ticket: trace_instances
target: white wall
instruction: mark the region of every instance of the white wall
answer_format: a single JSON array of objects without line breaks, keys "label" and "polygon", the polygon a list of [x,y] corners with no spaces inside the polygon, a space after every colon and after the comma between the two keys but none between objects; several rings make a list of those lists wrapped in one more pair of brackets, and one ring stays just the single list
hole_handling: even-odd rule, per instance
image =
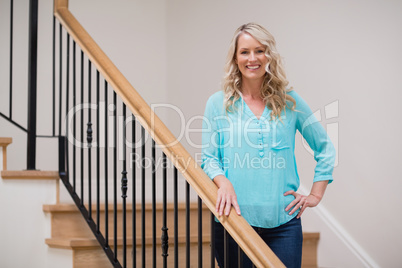
[{"label": "white wall", "polygon": [[[190,0],[84,1],[70,0],[70,7],[73,13],[133,85],[149,103],[169,103],[178,107],[183,113],[187,127],[194,128],[202,126],[199,119],[189,125],[190,119],[203,114],[205,102],[212,93],[219,90],[227,49],[234,30],[241,24],[251,21],[261,23],[276,36],[278,50],[284,58],[289,81],[316,112],[320,109],[324,126],[337,126],[339,129],[332,138],[337,140],[339,161],[334,173],[335,181],[329,187],[322,204],[346,232],[350,241],[355,241],[370,258],[381,267],[398,267],[402,262],[398,249],[402,248],[402,233],[399,229],[397,208],[399,192],[402,183],[397,168],[401,158],[402,142],[398,135],[402,129],[398,117],[400,113],[398,104],[401,97],[401,50],[402,2],[389,0],[383,1],[315,1],[311,0],[291,1]],[[352,253],[346,253],[344,245],[312,210],[306,214],[304,228],[311,231],[318,230],[322,233],[319,262],[321,267],[355,267],[363,264]],[[48,90],[51,59],[48,52],[51,47],[51,37],[44,33],[51,31],[51,16],[47,15],[52,6],[51,0],[41,1],[42,27],[40,31],[42,49],[40,81],[41,90]],[[9,169],[22,169],[25,165],[18,161],[25,152],[25,136],[0,118],[0,136],[14,136],[15,143],[10,147]],[[314,161],[299,139],[296,150],[300,177],[304,187],[309,188],[313,177]],[[180,132],[179,114],[168,108],[160,108],[157,112],[178,137]],[[2,59],[8,59],[8,41],[2,38],[0,42],[1,67],[1,81],[8,81],[8,66]],[[183,137],[182,142],[195,157],[200,151],[194,144],[200,144],[200,134],[191,134],[190,139]],[[7,3],[1,1],[0,32],[8,34]],[[325,106],[338,101],[338,114],[333,119],[326,119]],[[56,169],[56,162],[41,155],[39,169]],[[16,88],[24,90],[26,74],[23,63],[20,68],[24,73],[15,78]],[[27,3],[16,2],[21,6],[21,15],[18,20],[22,29],[26,23]],[[24,45],[27,38],[20,37],[18,44],[21,48],[16,57],[26,57]],[[4,101],[8,95],[1,89],[1,112],[9,106]],[[21,112],[16,115],[24,123],[26,112],[21,104]],[[40,110],[42,117],[48,117],[46,111]]]},{"label": "white wall", "polygon": [[[34,268],[53,267],[67,268],[72,266],[72,251],[49,248],[44,242],[45,238],[49,238],[51,233],[50,214],[45,214],[42,209],[43,204],[54,204],[56,201],[56,182],[53,180],[3,180],[0,174],[0,209],[1,213],[0,228],[0,267],[9,268],[19,268],[30,267]],[[3,170],[3,148],[0,146],[0,156],[1,170]]]}]

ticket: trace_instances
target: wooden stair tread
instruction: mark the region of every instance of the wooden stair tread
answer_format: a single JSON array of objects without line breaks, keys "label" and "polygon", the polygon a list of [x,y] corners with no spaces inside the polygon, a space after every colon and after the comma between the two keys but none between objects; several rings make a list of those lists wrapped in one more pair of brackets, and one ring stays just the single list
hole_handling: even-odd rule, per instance
[{"label": "wooden stair tread", "polygon": [[[51,213],[74,212],[78,212],[78,209],[75,204],[62,203],[58,204],[47,204],[43,205],[43,211],[46,212]],[[158,202],[155,206],[157,211],[163,211],[163,204]],[[168,203],[166,207],[168,211],[174,210],[174,203]],[[152,211],[152,203],[147,203],[144,208],[148,211]],[[185,203],[178,203],[178,209],[181,210],[185,209],[186,207]],[[190,203],[190,209],[198,209],[198,204],[196,203]],[[132,211],[132,204],[127,204],[126,211]],[[100,203],[100,211],[105,211],[105,205]],[[142,205],[140,204],[136,204],[136,210],[142,210]],[[109,204],[108,210],[113,212],[113,204]],[[117,204],[118,211],[122,211],[122,204]],[[92,205],[92,211],[96,211],[96,205]],[[202,207],[203,210],[209,210],[204,204]]]},{"label": "wooden stair tread", "polygon": [[[96,248],[100,246],[98,242],[95,238],[49,238],[44,241],[48,246],[56,248],[72,249],[79,248]],[[190,244],[198,244],[198,236],[190,236]],[[178,236],[178,244],[184,244],[186,241],[186,236]],[[210,243],[210,235],[203,235],[202,238],[203,243]],[[145,240],[147,245],[152,245],[152,236],[146,236]],[[131,237],[127,239],[127,246],[131,247],[134,244]],[[117,246],[123,246],[123,240],[120,236],[117,240]],[[141,245],[142,241],[141,237],[137,237],[136,242],[137,245]],[[114,245],[114,241],[113,238],[109,238],[109,245]],[[173,237],[169,237],[169,245],[173,245]],[[161,239],[157,237],[156,242],[157,245],[161,245]]]},{"label": "wooden stair tread", "polygon": [[50,171],[30,170],[16,171],[8,170],[4,170],[0,172],[3,179],[26,179],[47,180],[55,180],[59,179],[59,173],[56,171]]},{"label": "wooden stair tread", "polygon": [[306,240],[319,240],[320,236],[320,233],[316,232],[303,232],[303,239]]}]

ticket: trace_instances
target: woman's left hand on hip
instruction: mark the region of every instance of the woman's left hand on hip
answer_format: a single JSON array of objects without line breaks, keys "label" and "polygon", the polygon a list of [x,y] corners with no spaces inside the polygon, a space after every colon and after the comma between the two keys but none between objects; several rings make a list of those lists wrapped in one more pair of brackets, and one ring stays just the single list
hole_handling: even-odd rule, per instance
[{"label": "woman's left hand on hip", "polygon": [[284,194],[285,196],[290,195],[292,195],[296,198],[286,207],[285,211],[289,211],[290,209],[289,215],[291,215],[297,211],[300,207],[300,210],[296,218],[300,218],[304,211],[307,207],[313,207],[317,206],[320,201],[321,200],[317,197],[311,194],[307,196],[298,193],[292,190],[285,192]]}]

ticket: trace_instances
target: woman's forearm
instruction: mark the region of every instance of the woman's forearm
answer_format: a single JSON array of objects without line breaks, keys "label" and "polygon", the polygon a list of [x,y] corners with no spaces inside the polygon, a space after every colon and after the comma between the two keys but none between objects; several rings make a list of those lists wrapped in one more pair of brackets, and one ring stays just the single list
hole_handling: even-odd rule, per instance
[{"label": "woman's forearm", "polygon": [[323,197],[327,187],[328,183],[328,181],[326,180],[324,181],[320,181],[314,182],[312,187],[311,190],[310,195],[312,195],[318,199],[320,202]]}]

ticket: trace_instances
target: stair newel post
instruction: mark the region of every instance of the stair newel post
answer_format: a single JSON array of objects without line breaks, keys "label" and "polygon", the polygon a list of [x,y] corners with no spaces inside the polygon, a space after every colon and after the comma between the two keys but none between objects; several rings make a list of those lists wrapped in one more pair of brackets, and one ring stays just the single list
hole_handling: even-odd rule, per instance
[{"label": "stair newel post", "polygon": [[27,139],[27,170],[36,170],[36,133],[37,125],[36,127],[37,117],[37,50],[38,28],[38,0],[30,0],[29,11],[29,40],[28,63],[28,119],[27,126],[28,124]]},{"label": "stair newel post", "polygon": [[127,248],[127,244],[126,219],[126,204],[128,185],[127,173],[126,160],[126,111],[126,106],[123,102],[122,109],[123,109],[123,113],[122,146],[122,154],[123,158],[122,161],[123,167],[123,171],[121,172],[122,176],[121,182],[122,198],[123,220],[122,218],[123,224],[122,222],[123,228],[123,267],[127,267],[127,256],[126,252]]},{"label": "stair newel post", "polygon": [[163,217],[162,238],[161,236],[162,243],[162,247],[163,267],[165,268],[167,267],[167,263],[168,251],[169,246],[168,242],[169,236],[168,238],[167,217],[167,161],[165,153],[163,153],[163,183]]}]

